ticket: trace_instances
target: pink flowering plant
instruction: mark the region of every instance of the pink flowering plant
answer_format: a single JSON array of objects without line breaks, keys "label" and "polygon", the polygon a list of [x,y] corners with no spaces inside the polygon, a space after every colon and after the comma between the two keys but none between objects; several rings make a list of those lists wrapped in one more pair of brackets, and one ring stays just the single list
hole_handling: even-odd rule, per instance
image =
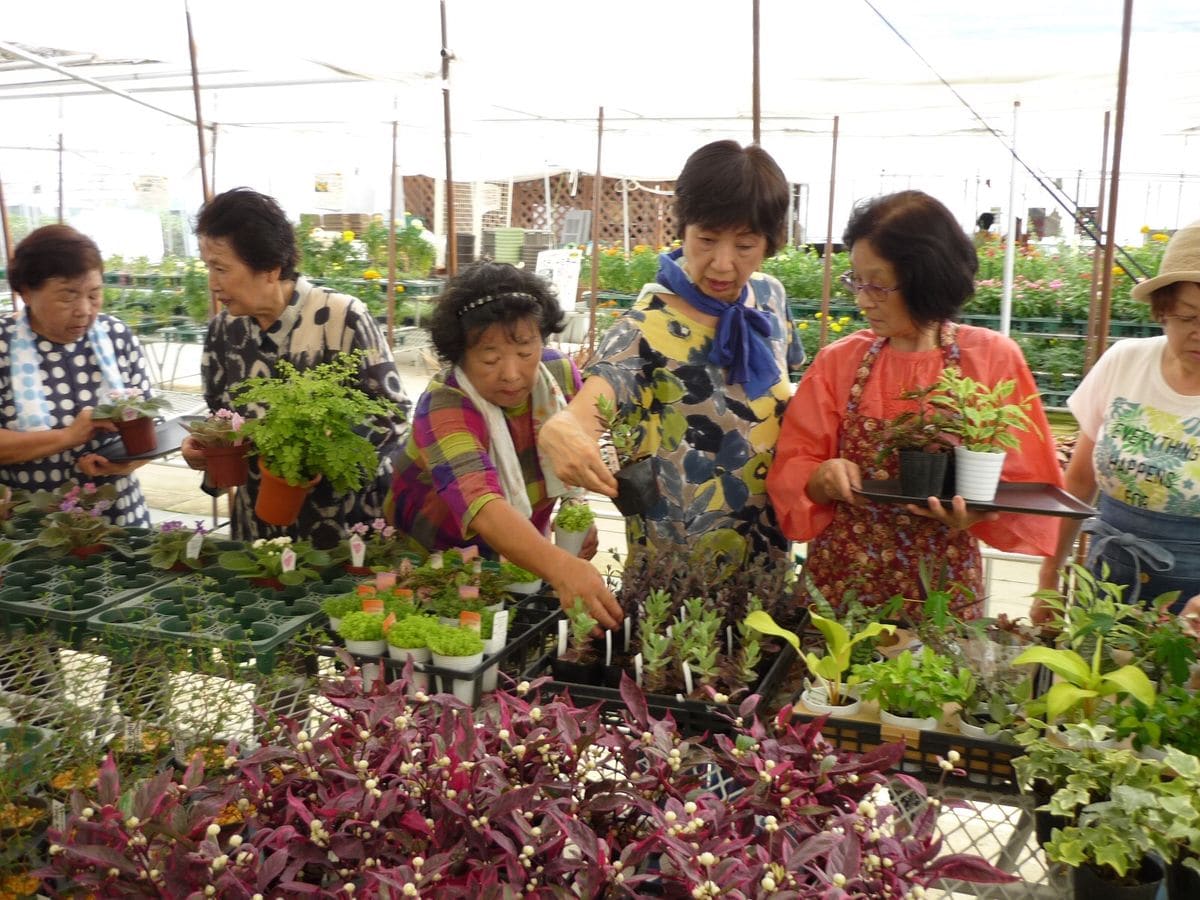
[{"label": "pink flowering plant", "polygon": [[[287,535],[269,539],[257,539],[240,549],[222,551],[216,560],[220,566],[247,578],[276,580],[287,586],[299,585],[308,580],[320,580],[322,570],[331,564],[331,557],[326,551],[315,549],[311,543],[303,540],[295,541]],[[284,570],[284,556],[289,553],[294,555],[294,567],[290,570]]]},{"label": "pink flowering plant", "polygon": [[[98,897],[171,896],[364,898],[493,896],[618,898],[659,894],[670,897],[909,897],[945,878],[986,882],[1015,881],[976,856],[942,855],[936,828],[938,805],[916,781],[890,773],[904,752],[892,744],[861,756],[836,750],[823,739],[819,723],[796,724],[787,706],[770,722],[747,721],[759,698],[743,702],[731,736],[707,743],[683,738],[670,717],[651,718],[641,691],[626,677],[621,690],[628,707],[618,728],[602,718],[598,706],[581,710],[564,697],[539,697],[540,680],[497,693],[495,709],[480,714],[449,696],[410,692],[411,665],[390,685],[375,677],[368,689],[347,656],[345,675],[322,686],[332,714],[314,723],[282,719],[249,754],[230,754],[219,771],[206,775],[197,759],[182,777],[165,772],[136,793],[130,811],[121,811],[112,760],[104,763],[98,800],[76,795],[64,830],[50,830],[49,864],[39,874],[84,887]],[[883,793],[916,795],[903,814]]]},{"label": "pink flowering plant", "polygon": [[370,523],[362,522],[349,526],[347,539],[344,544],[345,561],[350,561],[350,542],[356,536],[362,539],[364,546],[363,566],[380,571],[391,571],[398,570],[406,560],[410,562],[419,561],[427,555],[427,551],[409,537],[400,533],[383,518],[376,518]]},{"label": "pink flowering plant", "polygon": [[[216,557],[218,550],[216,543],[202,520],[196,520],[193,527],[189,527],[179,520],[172,520],[159,525],[147,548],[140,552],[148,557],[150,564],[156,568],[169,570],[182,566],[193,569],[202,568]],[[197,553],[189,554],[189,545],[196,547]],[[191,542],[200,535],[198,548]]]},{"label": "pink flowering plant", "polygon": [[146,417],[152,418],[159,412],[168,408],[168,402],[164,397],[154,395],[150,392],[135,388],[110,390],[105,399],[94,408],[93,419],[107,419],[121,422]]},{"label": "pink flowering plant", "polygon": [[112,545],[126,534],[124,529],[109,522],[103,515],[116,503],[117,491],[113,484],[78,483],[71,480],[55,491],[40,491],[30,497],[33,507],[45,513],[36,543],[53,550],[64,551],[98,545]]},{"label": "pink flowering plant", "polygon": [[226,407],[216,411],[201,421],[184,424],[187,429],[205,447],[227,446],[240,446],[248,440],[242,430],[247,420],[237,412]]}]

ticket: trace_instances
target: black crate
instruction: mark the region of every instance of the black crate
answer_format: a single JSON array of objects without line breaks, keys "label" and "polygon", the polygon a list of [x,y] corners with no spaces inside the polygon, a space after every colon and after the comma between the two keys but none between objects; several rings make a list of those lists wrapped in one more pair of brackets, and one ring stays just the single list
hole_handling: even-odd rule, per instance
[{"label": "black crate", "polygon": [[[670,713],[682,737],[719,733],[727,734],[733,730],[732,720],[738,715],[736,704],[719,704],[684,698],[680,695],[646,693],[645,698],[650,714],[658,718]],[[578,706],[590,706],[600,702],[602,714],[616,722],[620,721],[620,713],[626,706],[618,688],[562,682],[552,680],[541,688],[551,695],[567,693]],[[765,672],[750,692],[769,698],[778,691],[797,654],[790,644],[781,641],[782,647],[768,663]],[[524,676],[528,679],[544,676],[550,672],[550,666],[557,649],[552,646],[525,671]],[[557,635],[557,629],[552,622],[553,633]]]}]

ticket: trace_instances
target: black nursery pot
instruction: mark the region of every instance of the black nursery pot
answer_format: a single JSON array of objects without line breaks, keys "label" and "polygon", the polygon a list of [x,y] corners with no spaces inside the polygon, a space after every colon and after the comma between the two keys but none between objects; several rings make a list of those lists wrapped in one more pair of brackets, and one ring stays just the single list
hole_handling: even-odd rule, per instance
[{"label": "black nursery pot", "polygon": [[612,501],[621,514],[627,517],[646,514],[661,497],[658,482],[658,469],[659,461],[657,457],[649,457],[626,466],[614,475],[618,485],[618,496]]},{"label": "black nursery pot", "polygon": [[1171,900],[1185,900],[1185,898],[1200,898],[1200,873],[1184,865],[1181,859],[1168,865],[1166,876],[1167,886],[1167,897]]},{"label": "black nursery pot", "polygon": [[600,684],[603,665],[598,662],[582,663],[556,658],[551,661],[551,670],[554,680],[559,682],[581,684],[596,686]]},{"label": "black nursery pot", "polygon": [[1139,872],[1128,874],[1135,877],[1137,883],[1125,885],[1103,878],[1097,870],[1087,863],[1073,869],[1073,885],[1076,897],[1091,900],[1154,900],[1159,890],[1164,874],[1162,865],[1150,857],[1144,857]]},{"label": "black nursery pot", "polygon": [[902,494],[910,497],[947,496],[944,492],[947,465],[951,454],[940,452],[933,452],[911,449],[899,450],[899,472]]}]

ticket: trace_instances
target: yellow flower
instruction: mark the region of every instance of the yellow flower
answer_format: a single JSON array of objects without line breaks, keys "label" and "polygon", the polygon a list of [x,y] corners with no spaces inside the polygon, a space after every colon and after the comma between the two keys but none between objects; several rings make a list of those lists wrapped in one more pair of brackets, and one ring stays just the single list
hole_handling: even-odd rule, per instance
[{"label": "yellow flower", "polygon": [[823,318],[824,316],[823,312],[818,311],[813,314],[814,318],[819,320]]},{"label": "yellow flower", "polygon": [[1143,225],[1140,229],[1141,234],[1148,234],[1151,232],[1151,228],[1147,225]]},{"label": "yellow flower", "polygon": [[1124,270],[1119,266],[1112,266],[1112,275],[1116,277],[1120,277],[1124,274]]},{"label": "yellow flower", "polygon": [[405,290],[405,286],[402,284],[395,284],[395,293],[403,293]]},{"label": "yellow flower", "polygon": [[350,230],[345,230],[342,234],[342,240],[347,243],[352,242],[355,238],[355,233]]},{"label": "yellow flower", "polygon": [[809,323],[801,321],[803,322],[798,323],[797,328],[802,331],[809,329]]},{"label": "yellow flower", "polygon": [[650,248],[646,245],[642,244],[638,244],[633,247],[633,253],[641,253],[645,252]]},{"label": "yellow flower", "polygon": [[838,319],[838,324],[844,325],[851,322],[851,318],[848,316],[843,316]]},{"label": "yellow flower", "polygon": [[1158,242],[1165,242],[1169,241],[1169,236],[1164,233],[1159,232],[1155,233],[1151,236],[1151,240]]},{"label": "yellow flower", "polygon": [[380,272],[373,268],[369,268],[363,272],[362,277],[368,280],[378,280],[381,276]]},{"label": "yellow flower", "polygon": [[836,332],[841,332],[843,329],[842,325],[836,322],[830,324],[830,330]]}]

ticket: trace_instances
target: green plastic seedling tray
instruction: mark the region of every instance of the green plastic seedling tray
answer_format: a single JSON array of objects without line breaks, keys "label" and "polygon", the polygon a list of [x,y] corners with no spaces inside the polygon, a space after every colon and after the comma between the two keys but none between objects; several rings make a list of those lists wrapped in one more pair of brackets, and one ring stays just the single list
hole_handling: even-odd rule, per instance
[{"label": "green plastic seedling tray", "polygon": [[154,587],[168,582],[174,575],[152,567],[145,560],[134,560],[111,554],[97,554],[83,559],[71,557],[22,556],[4,568],[0,592],[0,624],[7,633],[20,629],[31,631],[51,628],[65,641],[76,645],[86,632],[87,620],[101,611],[143,595]]},{"label": "green plastic seedling tray", "polygon": [[330,583],[310,582],[280,590],[255,586],[243,578],[234,577],[218,582],[194,572],[89,617],[88,627],[102,636],[115,649],[126,649],[146,640],[206,648],[216,647],[240,663],[252,658],[260,672],[269,673],[275,668],[277,651],[301,630],[325,620],[319,602],[330,589],[342,594],[353,590],[356,581],[347,577]]}]

